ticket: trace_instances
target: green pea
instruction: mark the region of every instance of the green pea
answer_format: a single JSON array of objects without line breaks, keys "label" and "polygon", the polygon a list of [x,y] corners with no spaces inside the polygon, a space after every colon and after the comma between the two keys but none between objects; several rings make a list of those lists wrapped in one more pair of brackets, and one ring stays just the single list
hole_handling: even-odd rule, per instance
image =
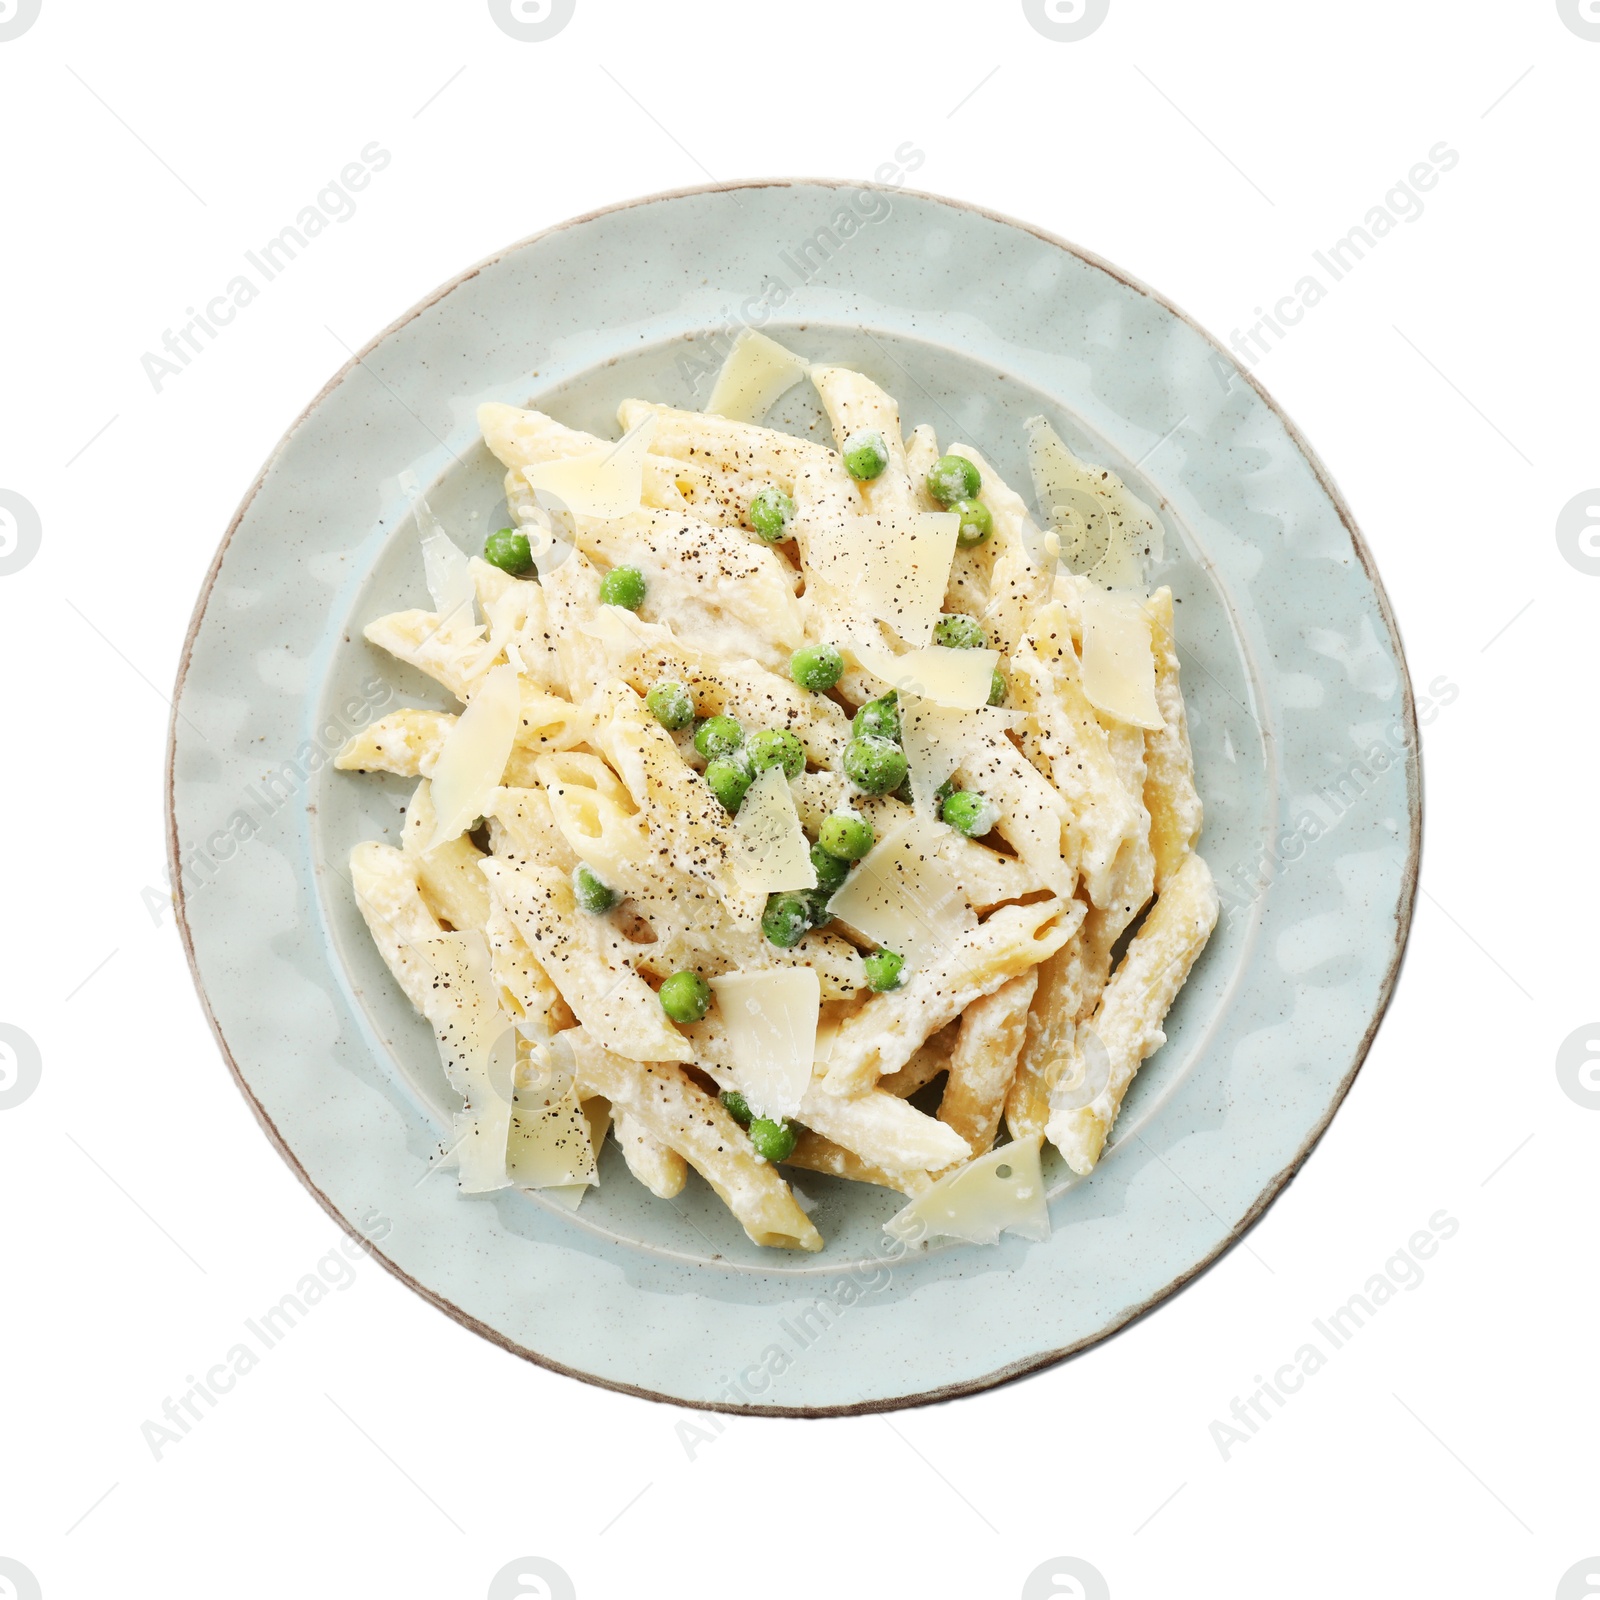
[{"label": "green pea", "polygon": [[630,567],[618,567],[607,573],[601,583],[599,597],[601,604],[616,605],[632,611],[637,611],[644,601],[646,590],[646,580],[638,569]]},{"label": "green pea", "polygon": [[863,957],[863,965],[869,987],[876,992],[885,992],[900,987],[905,957],[888,950],[879,950]]},{"label": "green pea", "polygon": [[753,1118],[745,1097],[737,1090],[725,1090],[720,1093],[720,1101],[729,1114],[742,1126],[748,1126]]},{"label": "green pea", "polygon": [[707,764],[704,776],[709,787],[730,815],[737,813],[754,777],[747,762],[736,757],[717,757]]},{"label": "green pea", "polygon": [[959,515],[957,542],[963,548],[976,546],[988,538],[992,530],[992,517],[988,507],[978,500],[968,498],[956,501],[948,508]]},{"label": "green pea", "polygon": [[795,734],[785,729],[772,729],[754,734],[746,748],[749,761],[754,772],[758,774],[772,766],[781,766],[787,778],[797,778],[805,768],[805,753],[803,745]]},{"label": "green pea", "polygon": [[850,866],[850,861],[834,856],[819,843],[811,846],[809,856],[818,879],[817,890],[829,898],[843,886],[848,877]]},{"label": "green pea", "polygon": [[485,541],[483,556],[486,562],[514,576],[520,576],[531,570],[534,565],[528,537],[516,529],[508,527],[492,532]]},{"label": "green pea", "polygon": [[976,496],[981,486],[981,479],[978,467],[965,457],[948,454],[939,458],[927,475],[926,483],[929,494],[939,505],[949,508],[957,501]]},{"label": "green pea", "polygon": [[780,488],[768,485],[759,490],[750,502],[747,515],[750,525],[765,542],[772,543],[782,542],[790,537],[789,526],[796,509],[794,500]]},{"label": "green pea", "polygon": [[704,720],[696,730],[693,741],[696,751],[708,760],[729,756],[743,743],[743,729],[736,719],[730,716],[718,714]]},{"label": "green pea", "polygon": [[896,691],[892,690],[877,700],[869,701],[858,709],[852,721],[852,734],[858,738],[869,736],[899,741],[901,733]]},{"label": "green pea", "polygon": [[887,467],[889,456],[883,434],[875,429],[862,429],[846,438],[843,451],[844,463],[851,476],[858,481],[867,481],[877,478]]},{"label": "green pea", "polygon": [[662,726],[670,731],[677,731],[688,726],[694,720],[694,702],[688,687],[677,680],[663,680],[652,686],[646,697],[647,707]]},{"label": "green pea", "polygon": [[818,928],[825,926],[832,920],[833,914],[830,908],[831,895],[819,888],[801,892],[806,902],[809,927]]},{"label": "green pea", "polygon": [[871,823],[855,811],[836,811],[825,817],[819,829],[818,837],[821,848],[831,856],[850,861],[862,859],[871,849],[875,841],[875,834]]},{"label": "green pea", "polygon": [[844,664],[842,654],[830,644],[820,644],[803,648],[791,657],[791,676],[797,685],[812,692],[826,692],[836,685],[843,674]]},{"label": "green pea", "polygon": [[761,920],[762,931],[767,940],[776,947],[785,949],[793,947],[810,927],[810,907],[804,894],[792,891],[770,895]]},{"label": "green pea", "polygon": [[933,643],[946,647],[962,649],[984,649],[987,644],[986,634],[980,624],[973,618],[964,614],[948,614],[941,617],[934,627],[932,635]]},{"label": "green pea", "polygon": [[1006,678],[1000,670],[996,669],[992,674],[991,687],[987,703],[990,707],[1002,705],[1005,701],[1008,693],[1008,684]]},{"label": "green pea", "polygon": [[845,774],[861,792],[873,795],[892,794],[907,777],[907,762],[904,752],[891,740],[875,736],[854,738],[846,745],[842,763]]},{"label": "green pea", "polygon": [[935,792],[934,799],[935,810],[942,810],[945,801],[958,791],[953,777],[946,779]]},{"label": "green pea", "polygon": [[615,891],[602,882],[586,864],[580,864],[575,870],[573,877],[574,894],[579,907],[586,912],[598,914],[608,911],[617,903],[618,897]]},{"label": "green pea", "polygon": [[942,805],[940,814],[944,822],[969,837],[981,838],[994,827],[999,817],[998,808],[978,791],[955,791]]},{"label": "green pea", "polygon": [[775,1163],[787,1160],[795,1148],[797,1137],[792,1127],[787,1121],[778,1123],[762,1118],[755,1118],[749,1125],[750,1142],[756,1153],[769,1162]]},{"label": "green pea", "polygon": [[711,999],[711,990],[705,980],[693,970],[682,970],[668,977],[660,988],[658,997],[663,1010],[670,1019],[679,1023],[692,1023],[701,1020],[707,1013]]}]

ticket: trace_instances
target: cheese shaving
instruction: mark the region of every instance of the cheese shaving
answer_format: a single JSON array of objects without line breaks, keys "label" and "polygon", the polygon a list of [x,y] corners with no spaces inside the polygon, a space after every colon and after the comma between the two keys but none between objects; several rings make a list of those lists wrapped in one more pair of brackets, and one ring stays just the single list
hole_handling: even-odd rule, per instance
[{"label": "cheese shaving", "polygon": [[737,1065],[737,1086],[755,1115],[777,1121],[796,1115],[810,1085],[816,1048],[821,987],[816,972],[807,966],[726,975],[709,980]]},{"label": "cheese shaving", "polygon": [[846,516],[813,529],[807,560],[831,589],[844,597],[861,618],[887,622],[908,646],[927,646],[942,609],[957,540],[959,515],[947,512],[922,512],[890,516]]},{"label": "cheese shaving", "polygon": [[520,682],[514,667],[504,665],[491,669],[467,707],[448,732],[434,766],[431,792],[437,821],[427,849],[431,850],[461,834],[477,817],[490,812],[495,789],[500,785],[518,728],[521,704]]},{"label": "cheese shaving", "polygon": [[922,814],[934,815],[934,794],[959,768],[974,763],[977,756],[1000,739],[1015,720],[1014,714],[995,708],[961,710],[905,694],[900,701],[902,745],[906,755],[914,803]]},{"label": "cheese shaving", "polygon": [[580,515],[611,519],[637,512],[641,506],[644,461],[656,427],[656,418],[650,414],[616,443],[603,449],[523,468],[523,474],[544,505]]},{"label": "cheese shaving", "polygon": [[1108,469],[1091,467],[1077,458],[1042,415],[1027,419],[1030,467],[1039,509],[1057,535],[1061,558],[1072,572],[1088,576],[1100,587],[1143,590],[1146,584],[1145,563],[1163,558],[1163,527],[1157,514],[1128,490],[1117,475]]},{"label": "cheese shaving", "polygon": [[1150,613],[1142,596],[1091,589],[1084,592],[1082,607],[1083,628],[1082,681],[1085,696],[1096,709],[1122,721],[1147,730],[1159,730],[1165,725],[1155,696],[1155,668]]},{"label": "cheese shaving", "polygon": [[887,1234],[909,1244],[940,1235],[975,1244],[995,1244],[1004,1230],[1034,1241],[1048,1239],[1051,1230],[1040,1159],[1040,1134],[1006,1144],[978,1157],[943,1178],[883,1225]]},{"label": "cheese shaving", "polygon": [[879,946],[902,955],[911,967],[925,965],[977,924],[976,919],[948,867],[939,859],[938,851],[947,830],[912,813],[890,829],[858,865],[828,904],[833,915]]},{"label": "cheese shaving", "polygon": [[742,887],[754,894],[816,888],[817,877],[785,773],[781,766],[770,766],[760,773],[748,790],[733,823],[733,869]]},{"label": "cheese shaving", "polygon": [[442,623],[459,621],[469,627],[475,624],[474,602],[476,589],[469,559],[448,535],[421,493],[415,474],[407,471],[400,474],[400,485],[411,504],[421,540],[425,579],[434,608]]},{"label": "cheese shaving", "polygon": [[961,649],[932,645],[897,656],[877,646],[862,643],[853,651],[866,669],[893,687],[947,707],[976,710],[987,705],[1000,652],[990,649]]},{"label": "cheese shaving", "polygon": [[704,410],[736,422],[759,423],[783,394],[808,374],[808,363],[770,338],[748,327],[740,331],[717,377]]},{"label": "cheese shaving", "polygon": [[486,939],[480,932],[445,933],[410,946],[434,973],[426,1009],[435,1033],[447,1081],[464,1100],[464,1108],[454,1116],[451,1147],[463,1193],[483,1193],[507,1187],[512,1181],[507,1171],[507,1152],[512,1110],[516,1034],[510,1019],[501,1012]]}]

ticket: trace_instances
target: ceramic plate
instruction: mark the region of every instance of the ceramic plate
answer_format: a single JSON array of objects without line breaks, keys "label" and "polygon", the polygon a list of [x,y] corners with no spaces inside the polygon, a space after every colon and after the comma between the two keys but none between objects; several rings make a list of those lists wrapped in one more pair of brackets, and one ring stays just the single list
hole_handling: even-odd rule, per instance
[{"label": "ceramic plate", "polygon": [[[1349,1087],[1391,994],[1409,925],[1421,833],[1413,701],[1397,633],[1371,559],[1327,474],[1281,410],[1178,310],[1100,259],[1018,222],[927,195],[797,180],[653,196],[554,228],[473,268],[388,329],[336,377],[285,437],[229,529],[199,601],[180,670],[170,754],[170,823],[182,928],[201,995],[230,1068],[283,1156],[343,1226],[383,1232],[376,1251],[395,1274],[465,1325],[527,1358],[596,1383],[695,1405],[802,1414],[886,1408],[976,1390],[1080,1351],[1165,1298],[1239,1238],[1303,1161]],[[429,1174],[451,1106],[430,1034],[384,970],[353,904],[345,861],[358,839],[398,839],[409,782],[333,772],[330,754],[383,706],[447,706],[439,688],[364,642],[362,624],[382,612],[428,602],[399,474],[414,471],[462,544],[500,525],[500,473],[473,426],[482,400],[530,404],[611,438],[617,402],[631,394],[698,408],[709,391],[719,329],[753,321],[805,356],[858,366],[899,398],[904,420],[977,445],[1015,486],[1027,486],[1022,420],[1043,411],[1081,455],[1114,468],[1164,517],[1183,673],[1206,821],[1202,846],[1223,891],[1224,916],[1129,1097],[1099,1170],[1078,1182],[1051,1155],[1051,1239],[937,1248],[885,1263],[882,1224],[903,1202],[886,1191],[798,1173],[828,1248],[809,1256],[757,1250],[698,1178],[671,1204],[650,1197],[607,1148],[599,1187],[576,1212],[522,1192],[462,1200],[448,1171]],[[824,428],[805,384],[770,419],[790,431]]]}]

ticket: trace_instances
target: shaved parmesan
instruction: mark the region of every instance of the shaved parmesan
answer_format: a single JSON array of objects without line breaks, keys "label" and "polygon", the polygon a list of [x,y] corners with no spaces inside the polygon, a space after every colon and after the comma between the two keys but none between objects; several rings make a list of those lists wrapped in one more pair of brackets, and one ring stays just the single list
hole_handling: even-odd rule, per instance
[{"label": "shaved parmesan", "polygon": [[519,1074],[514,1092],[506,1159],[508,1177],[520,1187],[537,1189],[594,1183],[594,1155],[589,1122],[577,1096],[574,1066],[570,1051],[558,1037],[555,1042],[533,1041],[528,1062]]},{"label": "shaved parmesan", "polygon": [[962,649],[933,645],[897,656],[879,647],[863,643],[854,652],[867,670],[896,688],[945,706],[975,710],[987,705],[1000,652],[990,649]]},{"label": "shaved parmesan", "polygon": [[920,812],[932,815],[934,794],[961,766],[973,764],[985,749],[1001,739],[1014,720],[1013,714],[994,708],[962,710],[906,695],[900,701],[902,739],[914,801]]},{"label": "shaved parmesan", "polygon": [[742,887],[754,894],[816,888],[817,878],[787,778],[781,766],[770,766],[760,773],[748,790],[733,822],[733,870]]},{"label": "shaved parmesan", "polygon": [[458,1166],[460,1187],[466,1194],[487,1192],[508,1187],[507,1152],[512,1112],[516,1034],[511,1020],[501,1012],[487,944],[481,932],[452,932],[411,945],[434,973],[426,1009],[434,1029],[446,1078],[466,1104],[454,1117],[450,1152]]},{"label": "shaved parmesan", "polygon": [[949,1237],[976,1244],[995,1244],[1004,1230],[1038,1242],[1048,1238],[1051,1230],[1040,1161],[1041,1135],[1003,1145],[948,1174],[883,1225],[887,1234],[906,1243],[919,1242],[933,1236]]},{"label": "shaved parmesan", "polygon": [[[582,1108],[588,1127],[591,1148],[596,1164],[605,1141],[611,1120],[610,1103],[602,1097],[596,1096],[582,1102]],[[569,1210],[576,1211],[589,1187],[600,1184],[597,1169],[586,1182],[556,1185],[542,1189],[543,1196],[557,1201]]]},{"label": "shaved parmesan", "polygon": [[759,423],[779,397],[807,375],[808,363],[764,334],[746,328],[740,331],[717,377],[705,410],[733,421]]},{"label": "shaved parmesan", "polygon": [[907,644],[918,647],[927,645],[942,608],[956,545],[959,516],[953,512],[922,513],[893,516],[849,516],[824,522],[812,531],[807,560],[859,615],[888,623]]},{"label": "shaved parmesan", "polygon": [[1155,695],[1155,668],[1150,615],[1143,597],[1092,589],[1084,592],[1082,608],[1083,626],[1082,679],[1085,696],[1099,711],[1138,727],[1158,731],[1165,725]]},{"label": "shaved parmesan", "polygon": [[737,1067],[737,1086],[755,1115],[776,1121],[796,1115],[811,1081],[818,1029],[820,983],[815,971],[807,966],[767,971],[729,974],[710,980]]},{"label": "shaved parmesan", "polygon": [[1117,475],[1107,469],[1090,467],[1075,456],[1043,416],[1028,418],[1029,461],[1039,509],[1057,535],[1061,557],[1072,572],[1087,575],[1102,587],[1144,590],[1146,560],[1161,560],[1164,530],[1157,514],[1128,490]]},{"label": "shaved parmesan", "polygon": [[644,462],[657,421],[652,413],[613,446],[527,467],[522,472],[544,505],[599,518],[618,518],[640,510]]},{"label": "shaved parmesan", "polygon": [[437,615],[445,622],[459,620],[469,627],[475,624],[474,602],[476,589],[469,559],[450,538],[422,495],[415,475],[407,470],[399,476],[400,485],[411,504],[421,540],[425,579]]},{"label": "shaved parmesan", "polygon": [[447,733],[434,767],[431,792],[437,821],[427,849],[431,850],[459,835],[478,817],[491,810],[494,791],[500,785],[518,728],[521,704],[520,682],[514,668],[505,664],[491,670],[463,713]]},{"label": "shaved parmesan", "polygon": [[861,862],[828,904],[833,915],[879,946],[902,955],[911,967],[925,965],[976,925],[976,919],[952,874],[937,855],[946,830],[913,813],[889,830]]}]

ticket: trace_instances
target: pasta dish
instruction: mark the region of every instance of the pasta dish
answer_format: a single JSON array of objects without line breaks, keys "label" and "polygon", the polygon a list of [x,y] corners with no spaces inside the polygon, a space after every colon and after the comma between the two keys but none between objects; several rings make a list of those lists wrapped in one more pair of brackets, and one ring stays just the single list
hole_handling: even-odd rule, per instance
[{"label": "pasta dish", "polygon": [[[1044,1237],[1049,1230],[1041,1152],[1047,1141],[1076,1175],[1094,1170],[1128,1089],[1216,923],[1218,900],[1204,860],[1169,588],[1148,588],[1148,566],[1163,559],[1161,519],[1110,471],[1083,463],[1042,416],[1026,424],[1036,515],[975,448],[902,427],[896,400],[858,371],[807,363],[763,335],[741,334],[702,413],[626,399],[613,442],[504,403],[479,408],[483,441],[506,470],[507,523],[469,557],[408,482],[431,604],[372,620],[366,639],[444,686],[460,711],[394,710],[353,737],[337,766],[416,779],[399,844],[361,842],[349,862],[357,904],[395,983],[433,1028],[458,1109],[445,1146],[464,1193],[527,1188],[576,1209],[609,1138],[634,1179],[669,1200],[698,1171],[757,1245],[817,1251],[824,1242],[787,1172],[819,1172],[896,1191],[907,1203],[885,1226],[899,1239]],[[777,398],[809,380],[835,434],[832,444],[762,425]]]}]

